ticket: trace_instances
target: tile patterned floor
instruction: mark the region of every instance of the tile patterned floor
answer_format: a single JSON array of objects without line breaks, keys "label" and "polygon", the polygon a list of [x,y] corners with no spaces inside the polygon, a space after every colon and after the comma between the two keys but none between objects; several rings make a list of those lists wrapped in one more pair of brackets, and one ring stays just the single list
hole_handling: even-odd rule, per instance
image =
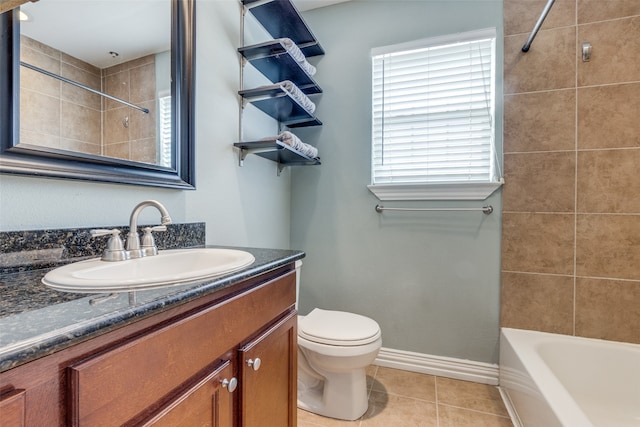
[{"label": "tile patterned floor", "polygon": [[369,410],[357,421],[343,421],[323,417],[298,409],[298,427],[442,427],[513,427],[497,389],[493,386],[376,366],[371,365],[367,371],[367,381],[369,389]]}]

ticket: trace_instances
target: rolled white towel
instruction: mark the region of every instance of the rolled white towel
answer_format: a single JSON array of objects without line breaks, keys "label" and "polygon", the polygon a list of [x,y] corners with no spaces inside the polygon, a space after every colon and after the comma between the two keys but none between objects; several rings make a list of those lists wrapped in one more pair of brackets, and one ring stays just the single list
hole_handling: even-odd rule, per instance
[{"label": "rolled white towel", "polygon": [[279,83],[278,84],[297,101],[310,113],[314,113],[316,106],[296,85],[290,81],[286,80]]},{"label": "rolled white towel", "polygon": [[303,142],[294,134],[288,131],[285,131],[278,135],[277,139],[303,154],[309,157],[314,158],[318,158],[318,149],[315,147],[310,145]]},{"label": "rolled white towel", "polygon": [[278,39],[281,43],[296,62],[298,62],[303,69],[312,77],[316,72],[316,68],[307,61],[305,56],[296,44],[291,39],[287,38]]}]

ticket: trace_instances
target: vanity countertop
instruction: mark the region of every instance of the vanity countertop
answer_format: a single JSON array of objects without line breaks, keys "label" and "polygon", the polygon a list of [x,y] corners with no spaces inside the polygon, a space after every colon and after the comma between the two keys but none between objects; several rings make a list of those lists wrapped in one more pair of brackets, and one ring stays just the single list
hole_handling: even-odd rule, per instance
[{"label": "vanity countertop", "polygon": [[0,373],[7,370],[78,343],[178,305],[231,286],[239,282],[301,259],[305,256],[304,252],[292,250],[245,248],[233,248],[244,250],[254,255],[255,262],[243,270],[212,279],[158,289],[136,292],[136,302],[130,306],[128,293],[122,293],[115,297],[93,305],[89,302],[107,294],[84,294],[61,292],[47,288],[40,280],[50,269],[33,270],[0,275]]}]

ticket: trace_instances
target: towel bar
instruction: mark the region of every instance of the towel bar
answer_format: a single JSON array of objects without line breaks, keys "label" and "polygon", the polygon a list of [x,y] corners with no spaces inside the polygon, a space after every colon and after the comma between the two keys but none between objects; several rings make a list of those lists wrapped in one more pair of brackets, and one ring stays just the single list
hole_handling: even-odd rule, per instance
[{"label": "towel bar", "polygon": [[375,206],[375,212],[381,213],[386,210],[391,211],[481,211],[485,214],[490,215],[493,211],[493,207],[490,205],[479,208],[386,208],[379,204]]}]

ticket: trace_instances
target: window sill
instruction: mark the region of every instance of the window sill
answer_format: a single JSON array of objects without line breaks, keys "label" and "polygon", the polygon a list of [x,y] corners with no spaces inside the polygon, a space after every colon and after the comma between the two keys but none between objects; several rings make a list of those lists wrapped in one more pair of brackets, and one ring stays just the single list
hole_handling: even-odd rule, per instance
[{"label": "window sill", "polygon": [[491,183],[454,183],[432,184],[397,184],[367,185],[368,189],[381,201],[400,200],[484,200],[502,186],[503,182],[493,182]]}]

